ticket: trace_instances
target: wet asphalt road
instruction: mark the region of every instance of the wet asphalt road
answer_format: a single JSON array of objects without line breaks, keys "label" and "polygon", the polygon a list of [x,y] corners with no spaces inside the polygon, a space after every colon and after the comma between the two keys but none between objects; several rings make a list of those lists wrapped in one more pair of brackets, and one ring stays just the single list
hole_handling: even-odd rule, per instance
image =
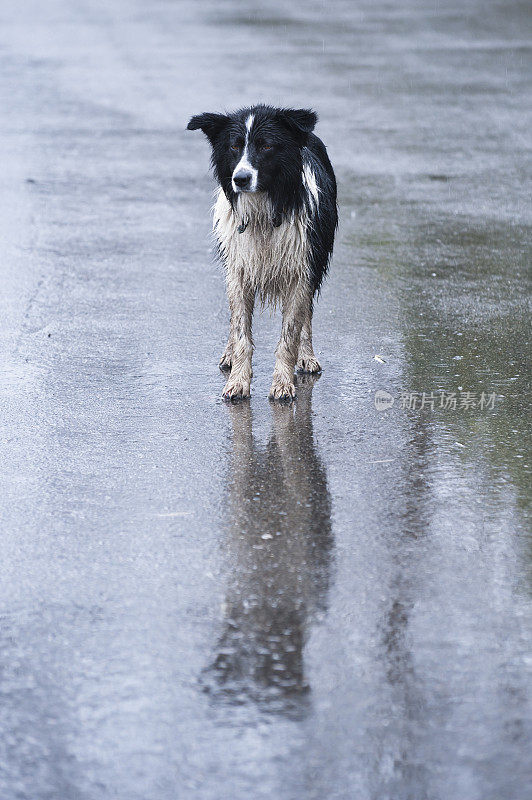
[{"label": "wet asphalt road", "polygon": [[[519,2],[237,2],[3,0],[0,10],[1,374],[0,793],[2,800],[503,800],[524,800],[531,792],[531,590],[530,485],[527,274],[530,250],[530,10]],[[221,271],[210,256],[208,144],[184,128],[191,114],[258,101],[314,107],[339,180],[341,222],[332,270],[315,315],[315,347],[325,370],[319,380],[300,381],[295,408],[271,406],[267,399],[279,319],[266,314],[256,320],[253,392],[250,404],[226,405],[219,399],[224,379],[216,368],[228,325]],[[376,390],[388,391],[395,403],[381,412],[373,404]]]}]

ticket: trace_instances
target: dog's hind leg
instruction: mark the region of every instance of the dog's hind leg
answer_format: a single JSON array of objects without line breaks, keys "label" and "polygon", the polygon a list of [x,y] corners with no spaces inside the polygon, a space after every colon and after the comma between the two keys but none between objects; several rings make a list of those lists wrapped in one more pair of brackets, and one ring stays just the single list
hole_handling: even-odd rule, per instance
[{"label": "dog's hind leg", "polygon": [[297,371],[305,373],[317,373],[321,372],[321,367],[313,351],[312,336],[312,323],[313,307],[312,300],[307,309],[302,327],[297,362]]},{"label": "dog's hind leg", "polygon": [[294,372],[299,349],[302,326],[308,313],[311,298],[308,288],[298,285],[287,292],[283,304],[283,317],[281,335],[276,351],[276,360],[269,398],[278,400],[290,401],[295,397]]},{"label": "dog's hind leg", "polygon": [[227,356],[230,346],[231,350],[230,359],[231,373],[223,391],[223,397],[227,399],[237,399],[250,396],[250,384],[252,376],[252,354],[253,350],[252,331],[252,319],[254,304],[254,292],[248,284],[244,284],[242,280],[232,278],[227,281],[227,288],[231,313],[231,330],[227,349],[224,358]]}]

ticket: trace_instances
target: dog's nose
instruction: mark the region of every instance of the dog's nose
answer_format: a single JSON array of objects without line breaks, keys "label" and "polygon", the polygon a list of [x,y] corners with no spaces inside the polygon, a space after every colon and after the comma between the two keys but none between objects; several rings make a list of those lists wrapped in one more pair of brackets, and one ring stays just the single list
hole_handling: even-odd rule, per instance
[{"label": "dog's nose", "polygon": [[240,188],[248,188],[250,184],[251,178],[251,173],[244,170],[241,170],[233,176],[233,180],[236,185]]}]

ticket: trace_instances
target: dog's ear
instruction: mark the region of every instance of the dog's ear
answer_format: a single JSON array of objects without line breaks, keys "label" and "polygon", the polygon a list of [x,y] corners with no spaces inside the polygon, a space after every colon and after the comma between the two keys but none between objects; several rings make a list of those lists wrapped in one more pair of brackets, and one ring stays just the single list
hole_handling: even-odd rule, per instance
[{"label": "dog's ear", "polygon": [[208,138],[212,145],[214,145],[215,140],[224,128],[229,123],[229,117],[225,115],[216,113],[204,113],[192,117],[187,126],[187,130],[194,130],[201,129]]},{"label": "dog's ear", "polygon": [[317,122],[318,118],[316,113],[309,109],[283,109],[278,112],[278,118],[296,137],[301,144],[305,144],[308,138],[308,134],[312,132]]}]

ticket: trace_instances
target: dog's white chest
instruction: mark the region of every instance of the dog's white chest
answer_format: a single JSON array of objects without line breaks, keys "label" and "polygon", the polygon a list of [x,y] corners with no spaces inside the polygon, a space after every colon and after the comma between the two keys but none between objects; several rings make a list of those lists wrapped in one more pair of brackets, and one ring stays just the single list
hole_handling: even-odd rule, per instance
[{"label": "dog's white chest", "polygon": [[276,301],[288,290],[302,281],[308,281],[308,214],[304,211],[284,219],[278,227],[273,226],[272,207],[264,193],[243,193],[239,195],[235,214],[222,189],[219,189],[214,207],[213,229],[227,273],[227,279],[247,282],[258,293],[262,300]]}]

